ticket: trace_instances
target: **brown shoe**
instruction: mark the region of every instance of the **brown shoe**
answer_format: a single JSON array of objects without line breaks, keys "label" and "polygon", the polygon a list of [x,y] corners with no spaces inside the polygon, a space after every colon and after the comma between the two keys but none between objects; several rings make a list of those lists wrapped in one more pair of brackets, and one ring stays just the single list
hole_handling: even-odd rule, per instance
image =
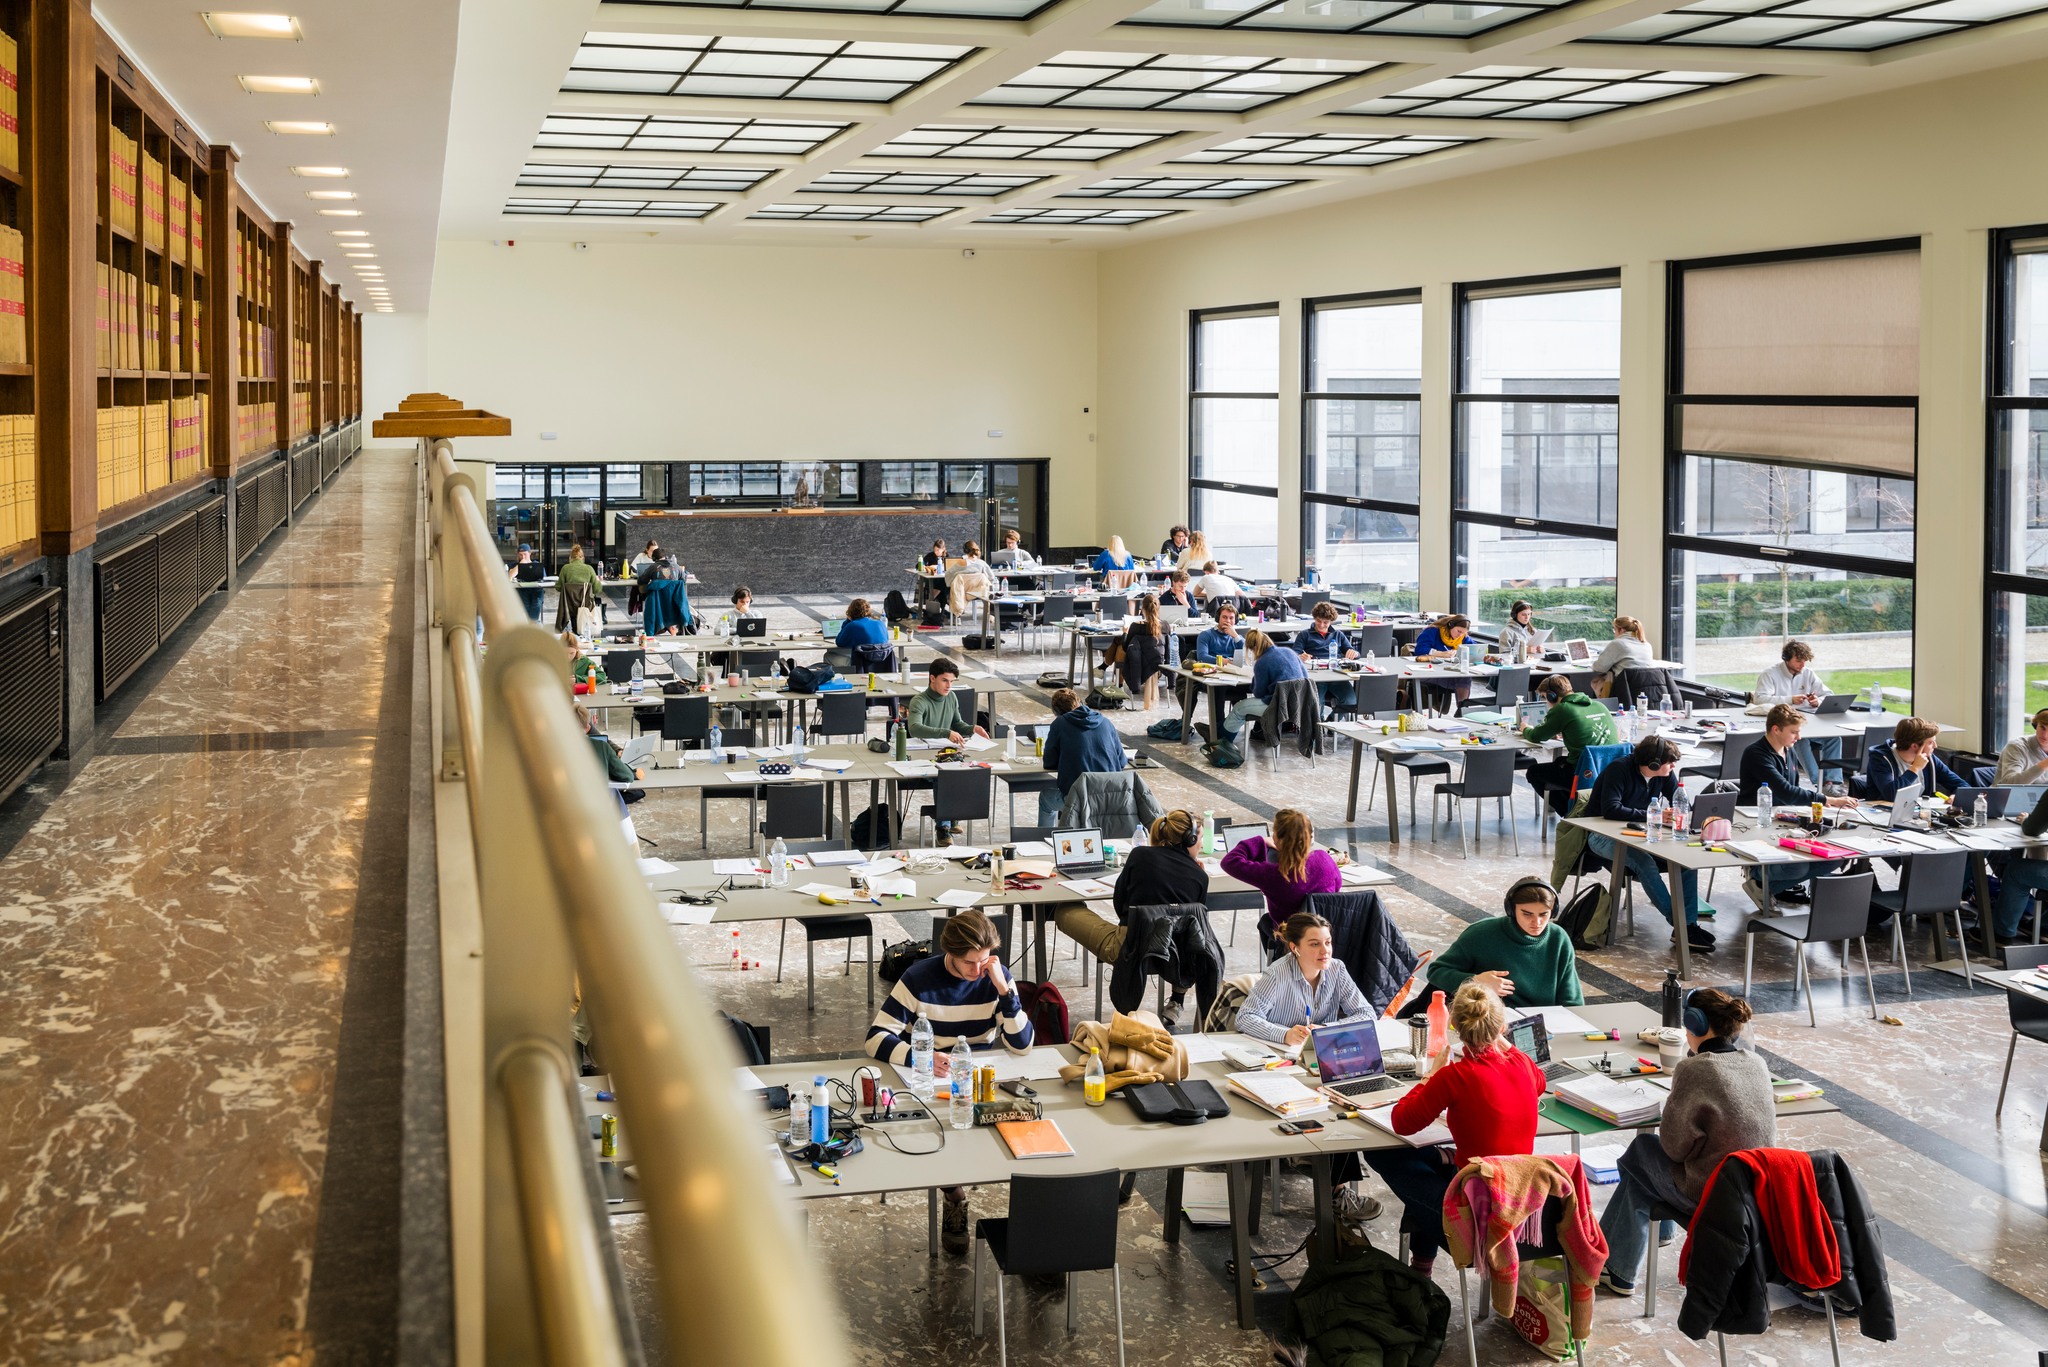
[{"label": "brown shoe", "polygon": [[969,1219],[968,1204],[964,1194],[957,1197],[947,1192],[944,1200],[941,1221],[941,1248],[950,1256],[965,1256],[969,1247]]}]

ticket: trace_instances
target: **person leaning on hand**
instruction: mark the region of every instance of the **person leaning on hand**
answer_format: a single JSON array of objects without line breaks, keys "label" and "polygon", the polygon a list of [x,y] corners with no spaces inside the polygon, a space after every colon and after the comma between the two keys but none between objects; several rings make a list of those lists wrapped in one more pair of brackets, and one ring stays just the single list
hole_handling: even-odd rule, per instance
[{"label": "person leaning on hand", "polygon": [[1998,755],[1994,779],[1995,785],[2027,785],[2048,783],[2048,707],[2036,712],[2031,720],[2032,734],[2016,738],[2005,745]]},{"label": "person leaning on hand", "polygon": [[1472,923],[1427,968],[1428,985],[1452,997],[1467,982],[1477,982],[1516,1007],[1550,1005],[1577,1006],[1584,1001],[1570,937],[1553,919],[1557,895],[1545,880],[1534,876],[1519,878],[1502,898],[1506,914]]},{"label": "person leaning on hand", "polygon": [[[1751,744],[1741,757],[1738,782],[1738,804],[1756,804],[1760,790],[1769,792],[1775,806],[1823,804],[1830,807],[1855,807],[1857,800],[1846,796],[1830,796],[1801,784],[1793,755],[1807,718],[1793,706],[1782,702],[1769,709],[1762,741]],[[1768,913],[1773,900],[1801,903],[1810,899],[1801,885],[1809,878],[1831,874],[1843,867],[1841,861],[1819,864],[1778,864],[1762,866],[1762,873],[1767,882],[1758,884],[1755,872],[1745,872],[1744,888],[1761,909]]]}]

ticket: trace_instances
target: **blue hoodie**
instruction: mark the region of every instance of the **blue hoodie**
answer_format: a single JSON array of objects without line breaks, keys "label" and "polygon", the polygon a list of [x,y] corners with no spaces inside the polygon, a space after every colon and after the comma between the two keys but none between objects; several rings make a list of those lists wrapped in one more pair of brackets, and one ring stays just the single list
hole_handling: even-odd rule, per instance
[{"label": "blue hoodie", "polygon": [[1252,693],[1260,700],[1270,702],[1277,682],[1306,678],[1306,669],[1299,655],[1289,648],[1273,645],[1257,658],[1252,671]]},{"label": "blue hoodie", "polygon": [[1043,758],[1046,767],[1057,771],[1057,786],[1063,798],[1082,773],[1120,773],[1126,766],[1120,735],[1102,714],[1084,706],[1078,706],[1053,720],[1047,731]]}]

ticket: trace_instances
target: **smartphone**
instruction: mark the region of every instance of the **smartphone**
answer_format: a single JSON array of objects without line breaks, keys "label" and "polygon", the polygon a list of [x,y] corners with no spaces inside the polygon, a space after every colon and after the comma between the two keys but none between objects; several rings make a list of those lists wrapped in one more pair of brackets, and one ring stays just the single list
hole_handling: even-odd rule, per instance
[{"label": "smartphone", "polygon": [[1278,1127],[1281,1133],[1291,1135],[1309,1135],[1321,1132],[1324,1127],[1321,1122],[1312,1120],[1282,1122]]}]

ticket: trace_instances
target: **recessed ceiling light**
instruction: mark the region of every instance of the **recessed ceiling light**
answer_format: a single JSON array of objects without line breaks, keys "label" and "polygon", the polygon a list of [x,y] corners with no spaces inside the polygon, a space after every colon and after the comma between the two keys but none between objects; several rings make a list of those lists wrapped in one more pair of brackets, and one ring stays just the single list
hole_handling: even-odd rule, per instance
[{"label": "recessed ceiling light", "polygon": [[316,190],[305,192],[308,198],[316,200],[329,200],[344,201],[359,198],[355,192],[343,190]]},{"label": "recessed ceiling light", "polygon": [[318,95],[319,83],[314,78],[301,76],[283,76],[239,75],[237,79],[246,92],[256,94]]},{"label": "recessed ceiling light", "polygon": [[317,212],[325,216],[362,217],[362,211],[354,209],[322,209]]},{"label": "recessed ceiling light", "polygon": [[202,12],[201,16],[207,27],[219,38],[260,38],[302,40],[303,36],[297,19],[289,15],[242,12]]},{"label": "recessed ceiling light", "polygon": [[350,174],[348,168],[331,166],[295,166],[291,168],[293,175],[311,178],[346,178]]},{"label": "recessed ceiling light", "polygon": [[376,253],[372,252],[347,252],[343,255],[350,259],[362,259],[366,260],[375,258]]},{"label": "recessed ceiling light", "polygon": [[331,230],[331,235],[339,237],[365,237],[370,235],[367,230],[354,230]]},{"label": "recessed ceiling light", "polygon": [[287,135],[332,135],[335,130],[331,123],[315,121],[288,121],[266,120],[264,124],[267,130],[274,134]]}]

